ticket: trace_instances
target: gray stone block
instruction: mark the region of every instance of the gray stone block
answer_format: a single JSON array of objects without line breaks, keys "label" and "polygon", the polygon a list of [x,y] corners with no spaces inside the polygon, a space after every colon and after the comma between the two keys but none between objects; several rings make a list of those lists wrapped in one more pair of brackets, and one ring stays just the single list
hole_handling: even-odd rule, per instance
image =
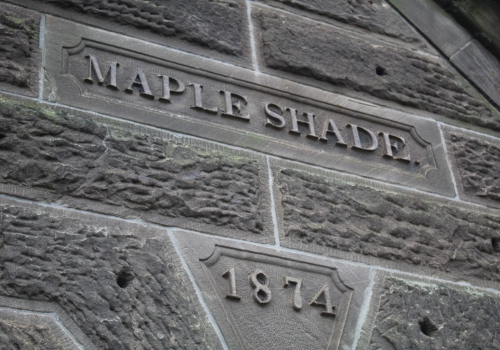
[{"label": "gray stone block", "polygon": [[[2,98],[0,110],[0,160],[2,164],[0,178],[1,183],[27,189],[25,196],[29,198],[61,202],[74,207],[128,217],[139,218],[179,227],[204,229],[214,233],[221,234],[252,237],[258,240],[269,240],[269,229],[267,169],[262,158],[255,158],[243,152],[229,150],[200,142],[195,142],[176,138],[169,134],[117,124],[113,127],[85,116],[79,116],[30,102],[23,103],[9,98]],[[29,189],[43,191],[33,192]]]},{"label": "gray stone block", "polygon": [[52,13],[81,22],[95,24],[128,34],[142,32],[141,36],[153,41],[170,43],[174,40],[178,40],[220,52],[230,56],[243,56],[243,45],[244,25],[246,17],[246,9],[243,1],[239,0],[212,1],[206,0],[185,1],[181,0],[165,1],[158,0],[148,1],[132,0],[110,1],[78,0],[46,0],[38,1],[12,0],[16,3],[48,13]]},{"label": "gray stone block", "polygon": [[373,1],[363,0],[358,1],[328,0],[314,0],[310,1],[302,0],[263,0],[266,4],[277,6],[286,9],[298,9],[353,26],[359,27],[389,37],[398,39],[410,44],[413,44],[423,49],[427,48],[425,42],[419,34],[384,0]]},{"label": "gray stone block", "polygon": [[388,0],[407,18],[448,57],[450,57],[463,47],[465,44],[471,40],[471,35],[446,14],[433,0],[415,0],[411,1],[399,0]]},{"label": "gray stone block", "polygon": [[500,301],[498,293],[490,293],[465,287],[395,275],[386,274],[380,276],[375,284],[373,296],[370,305],[370,309],[357,349],[362,350],[368,349],[375,350],[400,350],[427,349],[431,350],[468,349],[498,349],[500,345],[500,338],[497,331],[497,326],[499,321]]},{"label": "gray stone block", "polygon": [[[164,231],[144,226],[111,219],[57,209],[42,208],[38,206],[2,199],[0,206],[1,218],[0,243],[0,296],[26,301],[21,309],[36,312],[36,302],[33,310],[29,310],[30,301],[56,303],[70,318],[71,323],[76,324],[97,349],[143,349],[162,348],[185,349],[221,349],[220,343],[199,302],[175,251]],[[24,335],[19,335],[15,329],[4,329],[12,337],[26,338],[34,330],[25,330]],[[36,338],[45,333],[39,328]],[[61,324],[67,323],[64,318],[60,318]],[[44,327],[41,317],[39,327]],[[10,305],[16,309],[20,306]]]},{"label": "gray stone block", "polygon": [[279,215],[282,222],[282,245],[306,251],[403,270],[442,276],[483,285],[497,285],[500,280],[499,269],[500,265],[499,242],[500,216],[495,212],[461,205],[455,201],[440,200],[415,193],[405,192],[397,193],[384,185],[364,183],[360,180],[350,179],[346,183],[341,176],[334,176],[297,167],[298,171],[283,164],[275,169],[276,189],[275,201],[282,206]]},{"label": "gray stone block", "polygon": [[494,0],[478,0],[474,1],[460,0],[434,0],[436,2],[473,36],[478,41],[499,58],[500,58],[500,33],[498,30],[498,25],[500,22],[500,4]]},{"label": "gray stone block", "polygon": [[500,107],[500,62],[480,44],[476,41],[472,41],[453,56],[449,60],[467,77],[478,86],[481,91],[486,94],[497,107]]},{"label": "gray stone block", "polygon": [[290,252],[263,246],[229,240],[212,238],[180,231],[175,231],[174,235],[207,305],[220,328],[229,349],[275,350],[302,349],[351,349],[363,303],[370,279],[370,269]]},{"label": "gray stone block", "polygon": [[38,96],[39,86],[40,53],[39,42],[39,32],[41,16],[36,12],[27,10],[19,7],[6,4],[2,4],[0,8],[0,89],[7,90],[16,93],[32,96]]},{"label": "gray stone block", "polygon": [[258,13],[263,58],[269,72],[275,74],[279,71],[288,72],[287,77],[294,80],[301,79],[305,82],[316,84],[327,82],[323,87],[327,89],[340,88],[365,93],[380,100],[384,100],[425,111],[450,119],[455,119],[500,131],[500,116],[492,107],[471,90],[471,86],[465,81],[442,59],[414,51],[403,46],[393,45],[331,26],[279,12],[261,8]]},{"label": "gray stone block", "polygon": [[465,131],[452,128],[444,128],[447,141],[447,146],[454,169],[455,176],[459,193],[461,199],[496,207],[500,207],[500,140],[495,138],[491,138],[474,133],[469,133]]}]

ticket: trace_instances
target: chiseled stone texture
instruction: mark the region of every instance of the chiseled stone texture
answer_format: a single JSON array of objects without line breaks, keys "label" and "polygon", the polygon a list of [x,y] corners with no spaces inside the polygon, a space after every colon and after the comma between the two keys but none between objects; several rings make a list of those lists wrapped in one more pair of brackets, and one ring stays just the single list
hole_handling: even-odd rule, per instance
[{"label": "chiseled stone texture", "polygon": [[497,330],[499,321],[500,301],[497,297],[473,290],[464,288],[456,288],[444,285],[431,284],[415,282],[394,277],[386,277],[382,283],[379,291],[380,302],[376,304],[378,308],[371,335],[369,346],[358,346],[358,350],[412,350],[423,349],[434,350],[467,349],[500,349],[500,335]]},{"label": "chiseled stone texture", "polygon": [[37,93],[38,85],[39,49],[39,34],[40,16],[36,13],[13,6],[1,3],[0,9],[0,87],[6,88],[15,92],[20,92],[24,94],[33,95]]},{"label": "chiseled stone texture", "polygon": [[242,56],[242,33],[243,19],[246,14],[245,8],[240,0],[225,0],[221,1],[201,0],[172,0],[168,1],[160,0],[120,0],[116,1],[108,0],[103,1],[89,0],[40,0],[45,3],[56,5],[64,9],[68,9],[119,24],[145,30],[167,37],[174,37],[231,55]]},{"label": "chiseled stone texture", "polygon": [[464,194],[491,200],[497,202],[500,206],[500,144],[496,145],[490,142],[473,138],[455,133],[451,133],[449,137],[451,141],[453,153],[457,164],[463,188]]},{"label": "chiseled stone texture", "polygon": [[0,181],[4,183],[45,190],[52,195],[51,200],[66,197],[83,199],[106,204],[118,213],[131,217],[140,217],[144,214],[160,216],[166,218],[185,218],[192,222],[259,234],[263,232],[263,196],[260,184],[259,161],[239,154],[232,154],[181,143],[144,133],[108,127],[89,119],[39,105],[20,102],[6,98],[0,99]]},{"label": "chiseled stone texture", "polygon": [[[356,0],[357,1],[334,0],[275,0],[286,5],[320,15],[351,25],[357,26],[378,33],[397,38],[410,43],[422,43],[422,39],[402,18],[393,8],[384,1]],[[266,0],[270,4],[274,3],[270,0]]]},{"label": "chiseled stone texture", "polygon": [[48,326],[43,324],[33,325],[5,321],[0,319],[0,349],[4,350],[17,349],[44,349],[65,350],[64,346],[57,341]]},{"label": "chiseled stone texture", "polygon": [[[67,313],[98,349],[201,349],[220,348],[213,331],[197,300],[193,289],[167,236],[140,225],[127,224],[100,218],[70,215],[59,210],[50,212],[34,207],[21,207],[11,204],[0,204],[0,295],[20,299],[55,302]],[[10,333],[10,337],[26,338],[31,331]]]},{"label": "chiseled stone texture", "polygon": [[468,93],[465,89],[460,78],[437,59],[403,47],[398,47],[380,42],[375,43],[368,37],[357,36],[311,20],[306,21],[265,9],[261,9],[259,13],[263,53],[265,64],[270,68],[305,76],[357,91],[367,93],[381,99],[392,101],[454,119],[465,121],[500,131],[500,119],[490,110],[488,106]]},{"label": "chiseled stone texture", "polygon": [[456,276],[470,281],[471,278],[500,282],[500,254],[496,252],[500,235],[500,217],[475,212],[458,208],[454,203],[441,204],[411,195],[400,194],[378,190],[366,186],[349,184],[336,180],[328,180],[318,176],[295,170],[284,169],[280,171],[277,177],[283,211],[284,231],[285,237],[282,244],[299,249],[329,254],[339,251],[357,254],[358,258],[363,257],[377,258],[380,263],[397,262],[400,269],[404,262],[410,267],[426,267],[446,273],[451,272]]}]

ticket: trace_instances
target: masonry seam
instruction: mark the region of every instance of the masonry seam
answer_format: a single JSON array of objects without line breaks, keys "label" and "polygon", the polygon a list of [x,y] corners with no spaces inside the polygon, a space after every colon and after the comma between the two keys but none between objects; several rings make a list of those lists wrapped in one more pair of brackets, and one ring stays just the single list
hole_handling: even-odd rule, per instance
[{"label": "masonry seam", "polygon": [[[396,189],[401,189],[408,192],[419,193],[427,196],[455,202],[461,203],[481,209],[495,210],[496,209],[482,204],[465,201],[459,198],[449,197],[435,193],[424,191],[416,188],[406,187],[397,184],[384,182],[378,179],[371,178],[352,173],[344,172],[338,170],[326,168],[311,164],[306,163],[302,163],[298,161],[281,157],[243,148],[213,140],[205,139],[195,136],[181,133],[153,126],[141,124],[133,121],[121,119],[117,117],[62,104],[43,100],[41,101],[37,98],[33,98],[1,90],[4,94],[43,103],[50,106],[58,107],[92,115],[98,116],[120,122],[138,126],[144,128],[191,139],[219,145],[223,147],[261,156],[269,156],[269,158],[275,159],[292,163],[331,173],[369,181],[375,184],[379,184]],[[442,125],[450,126],[447,123]]]},{"label": "masonry seam", "polygon": [[465,49],[472,44],[474,40],[473,39],[469,39],[465,44],[449,57],[449,61],[451,62],[454,57],[459,53]]},{"label": "masonry seam", "polygon": [[64,331],[71,339],[77,346],[80,350],[85,350],[85,348],[83,346],[74,336],[64,325],[59,318],[57,314],[53,313],[51,315],[55,322],[55,323],[59,325],[59,327],[63,329]]},{"label": "masonry seam", "polygon": [[269,189],[271,205],[271,212],[274,231],[275,242],[275,246],[280,247],[280,240],[278,224],[276,212],[276,207],[273,188],[274,188],[274,178],[271,167],[269,159],[269,156],[266,156],[267,165],[268,169],[269,177]]},{"label": "masonry seam", "polygon": [[250,43],[251,52],[253,68],[256,73],[260,73],[257,56],[256,48],[255,35],[253,23],[252,18],[251,0],[245,0],[246,3],[247,13],[248,26]]},{"label": "masonry seam", "polygon": [[500,137],[484,133],[479,132],[475,130],[468,129],[452,125],[441,122],[437,122],[446,128],[455,129],[456,129],[464,133],[468,133],[473,134],[477,136],[486,137],[492,139],[491,141],[495,141],[500,142]]},{"label": "masonry seam", "polygon": [[372,268],[370,270],[370,276],[369,283],[365,291],[365,298],[359,314],[358,322],[356,327],[353,344],[352,350],[356,350],[366,318],[370,307],[373,291],[374,282],[376,271],[376,269]]},{"label": "masonry seam", "polygon": [[41,54],[41,58],[39,76],[39,94],[38,99],[41,100],[43,99],[44,80],[44,76],[45,70],[44,71],[45,57],[45,21],[46,19],[45,14],[41,14],[40,27],[40,35],[39,40],[40,38],[39,45]]},{"label": "masonry seam", "polygon": [[219,339],[224,350],[230,350],[223,336],[221,331],[208,307],[202,295],[202,293],[193,276],[182,254],[181,250],[175,237],[173,234],[172,229],[167,229],[167,233],[178,256],[184,269],[186,272],[194,288],[199,301],[203,308],[213,328]]},{"label": "masonry seam", "polygon": [[455,192],[455,199],[460,199],[459,197],[459,193],[456,180],[455,178],[453,169],[452,164],[450,160],[450,156],[449,152],[447,148],[446,141],[442,128],[440,123],[438,123],[438,127],[440,134],[445,155],[445,158],[447,162],[450,172],[451,178]]}]

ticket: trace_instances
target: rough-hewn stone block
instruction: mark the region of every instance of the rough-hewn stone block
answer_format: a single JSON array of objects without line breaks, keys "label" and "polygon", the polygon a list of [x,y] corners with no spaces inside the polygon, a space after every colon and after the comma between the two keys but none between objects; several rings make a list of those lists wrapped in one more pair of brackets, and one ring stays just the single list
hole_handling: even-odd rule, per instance
[{"label": "rough-hewn stone block", "polygon": [[37,13],[5,4],[1,4],[0,9],[0,87],[15,92],[33,96],[38,94],[40,57],[39,48],[39,35],[40,17]]},{"label": "rough-hewn stone block", "polygon": [[[359,0],[355,1],[335,0],[275,0],[291,7],[307,11],[311,13],[327,17],[343,23],[356,26],[391,37],[397,38],[409,43],[419,44],[420,47],[425,47],[422,38],[402,18],[393,8],[384,1],[377,1]],[[271,0],[264,0],[271,5],[275,3]]]},{"label": "rough-hewn stone block", "polygon": [[[167,222],[174,225],[168,218],[184,218],[188,224],[213,226],[212,232],[227,229],[259,234],[264,232],[264,212],[266,207],[261,174],[263,163],[241,152],[231,152],[190,145],[166,138],[168,134],[140,131],[106,126],[87,117],[77,116],[36,104],[25,104],[5,98],[0,98],[0,182],[43,190],[50,195],[40,196],[52,200],[85,199],[88,204],[83,208],[131,217],[156,217],[155,221]],[[101,208],[99,204],[106,204],[108,209]]]},{"label": "rough-hewn stone block", "polygon": [[403,105],[434,113],[449,118],[465,121],[500,131],[500,119],[490,106],[484,103],[465,89],[465,82],[438,58],[425,55],[406,48],[375,41],[368,37],[357,36],[334,27],[261,8],[259,13],[263,55],[267,67],[327,82],[336,86],[367,93],[380,99],[396,102]]},{"label": "rough-hewn stone block", "polygon": [[50,331],[51,331],[49,327],[43,324],[33,325],[27,325],[1,320],[0,321],[0,341],[2,345],[2,349],[44,349],[65,350],[64,346],[58,342],[58,341]]},{"label": "rough-hewn stone block", "polygon": [[[175,38],[233,56],[242,56],[242,36],[244,24],[243,20],[246,16],[246,10],[241,0],[226,0],[222,1],[200,0],[192,0],[188,1],[178,0],[165,1],[159,0],[146,1],[136,0],[105,1],[87,0],[43,0],[36,4],[25,1],[13,1],[33,8],[42,9],[46,12],[54,12],[53,7],[62,9],[56,13],[65,17],[74,17],[81,21],[87,22],[92,19],[100,19],[122,32],[127,32],[127,28],[157,35],[164,40],[151,39],[155,41],[165,42],[165,38]],[[88,15],[84,18],[77,18],[76,14]],[[44,8],[43,4],[50,7]]]},{"label": "rough-hewn stone block", "polygon": [[500,206],[500,142],[485,138],[479,139],[479,135],[465,134],[451,130],[447,130],[448,141],[447,139],[448,148],[454,157],[453,162],[456,166],[457,183],[459,188],[461,197],[468,200],[494,206]]},{"label": "rough-hewn stone block", "polygon": [[330,180],[300,171],[285,169],[276,174],[281,197],[284,234],[282,244],[304,250],[330,255],[337,255],[363,261],[375,261],[380,264],[409,269],[422,272],[428,270],[450,272],[460,279],[473,280],[471,279],[500,282],[500,246],[500,217],[461,208],[453,202],[438,203],[425,196],[421,197],[415,194],[394,193],[365,186],[345,183],[337,180]]},{"label": "rough-hewn stone block", "polygon": [[451,349],[498,349],[500,345],[500,337],[497,331],[497,326],[499,321],[500,303],[498,296],[471,289],[424,281],[388,276],[379,281],[375,288],[374,297],[371,302],[373,322],[364,332],[358,346],[359,350],[370,349],[374,350]]},{"label": "rough-hewn stone block", "polygon": [[[36,206],[3,201],[0,205],[1,220],[0,241],[0,294],[6,297],[55,303],[64,310],[93,343],[97,349],[157,349],[161,348],[188,349],[201,349],[220,348],[218,341],[195,295],[194,290],[166,234],[157,229],[89,215],[73,214],[60,210],[42,209]],[[32,330],[9,336],[24,339],[31,336]],[[45,333],[40,328],[35,336],[40,337]],[[0,329],[0,335],[10,330]]]}]

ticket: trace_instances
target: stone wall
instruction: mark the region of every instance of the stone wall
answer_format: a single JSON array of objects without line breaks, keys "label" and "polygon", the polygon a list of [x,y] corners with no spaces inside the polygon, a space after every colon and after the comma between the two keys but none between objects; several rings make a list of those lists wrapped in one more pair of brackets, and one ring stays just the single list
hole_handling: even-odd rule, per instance
[{"label": "stone wall", "polygon": [[[500,291],[500,115],[495,94],[496,73],[468,70],[475,56],[458,64],[434,38],[426,37],[396,1],[206,0],[180,1],[52,1],[9,0],[0,2],[0,344],[0,349],[378,349],[498,349],[496,329]],[[471,77],[489,76],[487,91]],[[467,50],[485,50],[469,37]],[[417,2],[431,7],[428,0]]]}]

